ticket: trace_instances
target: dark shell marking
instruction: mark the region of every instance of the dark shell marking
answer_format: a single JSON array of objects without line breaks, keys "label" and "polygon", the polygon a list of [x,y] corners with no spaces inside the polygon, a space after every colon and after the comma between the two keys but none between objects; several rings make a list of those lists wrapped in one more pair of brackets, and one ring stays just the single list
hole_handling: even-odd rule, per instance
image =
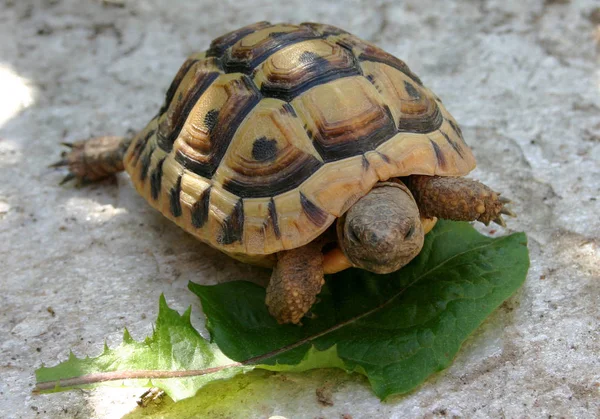
[{"label": "dark shell marking", "polygon": [[205,114],[204,122],[206,126],[208,129],[209,134],[212,133],[218,121],[219,111],[218,109],[213,109],[209,111],[208,111],[206,115]]},{"label": "dark shell marking", "polygon": [[443,122],[443,117],[438,106],[433,102],[429,102],[433,107],[433,112],[428,112],[412,118],[401,118],[398,122],[398,132],[411,132],[424,134],[432,131],[432,127],[436,127],[435,129],[439,128]]},{"label": "dark shell marking", "polygon": [[234,207],[232,212],[224,221],[221,232],[217,240],[220,243],[225,245],[233,243],[237,241],[241,241],[243,234],[244,216],[243,203],[243,199],[239,199]]},{"label": "dark shell marking", "polygon": [[175,186],[171,189],[170,194],[170,212],[174,217],[178,217],[182,215],[182,211],[180,199],[181,187],[182,176],[180,175],[177,180]]},{"label": "dark shell marking", "polygon": [[277,238],[281,238],[281,234],[279,226],[278,217],[275,203],[273,198],[271,198],[268,205],[268,213],[269,217],[268,219],[273,227],[274,233]]},{"label": "dark shell marking", "polygon": [[277,141],[274,139],[268,139],[264,136],[255,140],[253,144],[252,153],[253,158],[257,161],[263,162],[272,160],[276,157],[277,153]]},{"label": "dark shell marking", "polygon": [[155,149],[153,145],[148,147],[148,151],[142,156],[141,161],[140,176],[140,180],[143,181],[147,178],[148,172],[150,166],[152,154],[154,153]]},{"label": "dark shell marking", "polygon": [[148,143],[149,139],[155,134],[156,130],[152,129],[147,132],[141,139],[138,139],[134,146],[133,153],[132,151],[133,164],[137,164],[140,157]]},{"label": "dark shell marking", "polygon": [[445,132],[441,131],[441,133],[445,139],[459,156],[462,158],[464,158],[463,152],[459,144],[452,140]]},{"label": "dark shell marking", "polygon": [[405,87],[405,89],[409,95],[410,96],[415,99],[420,99],[421,97],[421,95],[417,89],[410,83],[405,81],[404,83]]},{"label": "dark shell marking", "polygon": [[311,222],[317,226],[322,226],[326,221],[329,215],[311,201],[300,191],[300,202],[304,212]]},{"label": "dark shell marking", "polygon": [[194,203],[192,207],[191,212],[192,225],[197,228],[203,227],[208,219],[209,207],[210,199],[211,187],[208,187],[201,195],[198,201]]},{"label": "dark shell marking", "polygon": [[324,164],[311,155],[305,154],[295,160],[289,165],[281,169],[276,176],[262,179],[255,177],[243,177],[239,175],[235,178],[232,178],[223,183],[223,188],[232,193],[243,198],[251,198],[275,196],[297,187],[307,179]]},{"label": "dark shell marking", "polygon": [[431,140],[430,141],[430,142],[434,150],[437,161],[439,166],[441,167],[445,167],[447,163],[444,155],[439,146],[435,141]]},{"label": "dark shell marking", "polygon": [[157,165],[154,171],[152,172],[150,180],[151,180],[151,197],[155,200],[157,200],[160,193],[161,188],[162,176],[162,170],[164,162],[166,159],[166,157],[160,160]]}]

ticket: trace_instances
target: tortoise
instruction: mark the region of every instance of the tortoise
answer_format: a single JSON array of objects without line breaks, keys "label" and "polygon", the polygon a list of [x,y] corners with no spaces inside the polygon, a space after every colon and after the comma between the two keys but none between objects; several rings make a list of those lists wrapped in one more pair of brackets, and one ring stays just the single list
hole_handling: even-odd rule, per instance
[{"label": "tortoise", "polygon": [[154,118],[134,137],[100,137],[65,145],[71,148],[55,166],[69,166],[68,180],[95,181],[126,169],[137,191],[156,209],[191,235],[241,261],[274,268],[266,295],[268,310],[281,323],[299,323],[310,309],[322,287],[325,275],[353,266],[377,273],[393,273],[420,253],[425,236],[438,218],[504,224],[502,214],[515,215],[505,206],[509,201],[483,184],[463,177],[475,167],[475,159],[458,125],[442,103],[400,59],[337,27],[319,23],[275,24],[261,21],[215,38],[207,51],[191,55],[182,65],[166,93],[166,100]]}]

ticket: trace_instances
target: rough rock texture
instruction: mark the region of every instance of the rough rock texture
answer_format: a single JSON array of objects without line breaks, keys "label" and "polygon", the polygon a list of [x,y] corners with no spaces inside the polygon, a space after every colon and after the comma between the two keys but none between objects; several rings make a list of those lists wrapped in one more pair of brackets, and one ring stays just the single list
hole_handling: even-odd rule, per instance
[{"label": "rough rock texture", "polygon": [[[599,253],[600,123],[600,76],[599,72],[600,6],[596,0],[467,0],[352,1],[324,2],[254,0],[246,2],[218,0],[198,2],[143,0],[122,1],[30,0],[3,0],[0,5],[0,282],[0,397],[3,417],[116,417],[131,411],[129,418],[154,413],[168,417],[189,417],[176,409],[188,409],[203,417],[342,417],[593,417],[600,414]],[[115,389],[32,396],[33,371],[41,362],[54,363],[66,358],[70,347],[79,355],[100,353],[104,337],[117,344],[126,325],[137,339],[150,333],[159,294],[164,292],[170,304],[181,311],[191,303],[202,327],[196,299],[185,289],[189,279],[208,284],[242,277],[264,282],[269,273],[231,260],[183,233],[147,206],[124,176],[83,189],[57,186],[62,174],[45,167],[59,156],[59,143],[102,134],[120,134],[143,127],[159,106],[169,82],[187,53],[206,48],[211,38],[242,25],[263,19],[275,21],[325,21],[345,28],[403,58],[442,99],[463,128],[467,141],[473,146],[479,165],[473,176],[514,198],[518,219],[509,221],[509,227],[529,234],[532,266],[523,290],[500,308],[466,344],[452,367],[429,380],[416,392],[381,403],[370,391],[364,378],[337,371],[315,371],[304,374],[255,373],[202,390],[197,398],[144,411],[136,410],[135,399],[142,391]]]}]

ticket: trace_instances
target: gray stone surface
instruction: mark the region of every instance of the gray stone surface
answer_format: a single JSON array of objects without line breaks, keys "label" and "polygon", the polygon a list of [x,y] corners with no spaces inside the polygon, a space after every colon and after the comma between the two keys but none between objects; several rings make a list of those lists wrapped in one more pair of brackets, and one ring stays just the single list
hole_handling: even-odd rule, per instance
[{"label": "gray stone surface", "polygon": [[[600,417],[599,253],[600,123],[600,5],[596,0],[496,1],[352,1],[324,2],[255,0],[245,3],[220,0],[196,2],[147,0],[123,1],[123,8],[87,0],[4,0],[0,6],[0,403],[2,417],[106,417],[155,415],[159,417],[186,417],[194,410],[199,417],[340,417],[344,414],[354,417]],[[199,328],[203,328],[199,305],[186,289],[188,280],[211,284],[241,277],[263,282],[269,273],[233,261],[186,235],[148,207],[136,194],[125,175],[82,189],[57,186],[62,174],[45,167],[59,155],[58,143],[106,133],[118,134],[141,128],[160,106],[167,85],[187,53],[205,48],[212,37],[257,20],[286,21],[322,21],[341,26],[403,58],[443,100],[460,123],[480,163],[473,175],[514,198],[518,219],[509,221],[510,229],[528,232],[532,266],[525,287],[502,307],[468,340],[451,368],[433,377],[411,394],[381,403],[371,392],[364,377],[331,370],[297,374],[254,373],[202,390],[195,399],[144,410],[134,409],[139,390],[107,389],[32,396],[33,372],[43,361],[51,365],[66,358],[70,348],[79,355],[98,355],[105,337],[114,346],[126,325],[137,340],[150,333],[161,291],[178,311],[192,304]],[[203,395],[221,393],[223,399],[208,406]],[[319,393],[332,405],[318,401]]]}]

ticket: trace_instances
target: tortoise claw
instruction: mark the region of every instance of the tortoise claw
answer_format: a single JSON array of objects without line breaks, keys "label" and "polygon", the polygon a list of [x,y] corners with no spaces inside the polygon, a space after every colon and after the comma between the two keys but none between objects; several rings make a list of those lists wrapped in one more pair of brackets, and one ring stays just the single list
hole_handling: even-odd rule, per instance
[{"label": "tortoise claw", "polygon": [[499,201],[500,202],[504,204],[509,204],[513,202],[509,199],[505,197],[500,196],[498,199]]},{"label": "tortoise claw", "polygon": [[49,165],[48,167],[51,168],[57,168],[65,166],[67,166],[69,163],[67,159],[64,158],[59,161]]},{"label": "tortoise claw", "polygon": [[[68,151],[62,151],[60,156],[62,156],[60,160],[48,166],[50,168],[57,168],[66,167],[70,166],[72,162],[71,162],[69,157],[73,152],[73,150],[66,150]],[[70,171],[68,173],[59,183],[61,186],[78,177],[77,175]],[[76,146],[74,143],[66,142],[61,142],[60,144],[71,149],[72,149]]]},{"label": "tortoise claw", "polygon": [[76,178],[76,175],[72,173],[68,173],[59,183],[61,186],[70,181]]},{"label": "tortoise claw", "polygon": [[500,214],[502,214],[515,218],[518,216],[511,210],[509,208],[503,207],[500,212]]},{"label": "tortoise claw", "polygon": [[501,216],[499,216],[493,220],[493,222],[505,228],[506,227],[506,223],[505,222]]},{"label": "tortoise claw", "polygon": [[[51,168],[57,168],[69,165],[68,154],[70,154],[65,151],[61,151],[61,160],[52,164],[51,164],[47,167]],[[66,142],[61,142],[60,144],[71,149],[75,146],[74,143]]]}]

